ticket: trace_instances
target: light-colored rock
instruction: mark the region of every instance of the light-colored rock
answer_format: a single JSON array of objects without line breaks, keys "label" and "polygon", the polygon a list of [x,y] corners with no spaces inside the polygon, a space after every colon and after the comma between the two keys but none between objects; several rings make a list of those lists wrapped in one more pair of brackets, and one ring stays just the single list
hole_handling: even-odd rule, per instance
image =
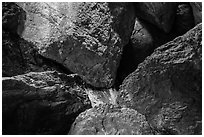
[{"label": "light-colored rock", "polygon": [[71,71],[78,74],[88,83],[96,87],[111,87],[114,83],[116,73],[123,47],[123,46],[127,44],[133,28],[134,22],[134,9],[130,3],[93,3],[95,2],[61,3],[46,2],[38,3],[26,3],[17,3],[26,11],[27,17],[25,23],[25,29],[22,35],[23,38],[37,45],[41,55],[62,64]]}]

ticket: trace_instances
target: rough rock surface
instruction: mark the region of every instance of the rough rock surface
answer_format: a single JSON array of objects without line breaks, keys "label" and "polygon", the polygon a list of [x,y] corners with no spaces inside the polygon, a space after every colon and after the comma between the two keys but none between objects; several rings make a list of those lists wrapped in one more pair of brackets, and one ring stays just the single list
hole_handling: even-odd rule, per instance
[{"label": "rough rock surface", "polygon": [[174,27],[175,27],[175,31],[176,31],[181,35],[182,35],[187,32],[187,31],[191,29],[195,26],[193,12],[191,7],[189,3],[182,3],[178,4],[176,15]]},{"label": "rough rock surface", "polygon": [[169,2],[140,2],[135,4],[136,12],[137,16],[150,22],[151,23],[155,24],[157,27],[168,33],[171,29],[174,21],[176,11],[177,3]]},{"label": "rough rock surface", "polygon": [[164,134],[201,134],[202,130],[201,131],[202,122],[201,124],[202,116],[202,42],[202,24],[199,24],[191,30],[185,34],[162,46],[155,50],[151,56],[147,57],[145,61],[139,65],[137,69],[125,79],[121,87],[119,96],[117,100],[121,106],[124,106],[132,108],[145,115],[149,123],[153,129],[158,131]]},{"label": "rough rock surface", "polygon": [[109,87],[113,85],[123,46],[127,44],[133,28],[134,22],[134,11],[133,6],[129,3],[96,3],[90,2],[92,3],[17,3],[26,11],[27,17],[25,24],[25,29],[22,35],[23,38],[37,45],[41,55],[47,58],[54,60],[59,63],[62,64],[71,71],[78,74],[88,83],[96,87]]},{"label": "rough rock surface", "polygon": [[202,2],[190,2],[190,4],[192,7],[194,16],[195,24],[201,23],[202,21]]},{"label": "rough rock surface", "polygon": [[78,116],[73,124],[69,134],[74,135],[140,135],[153,134],[152,131],[145,118],[145,116],[132,109],[126,108],[119,108],[112,105],[100,105],[100,106],[89,109],[82,113]]},{"label": "rough rock surface", "polygon": [[31,43],[27,41],[20,37],[21,34],[24,27],[24,25],[25,11],[16,4],[11,2],[5,2],[7,3],[2,3],[2,30],[3,28],[2,35],[2,73],[3,77],[7,76],[13,76],[27,73],[32,71],[39,72],[49,70],[59,70],[57,71],[63,72],[67,74],[70,73],[68,70],[61,65],[49,60],[44,58],[38,54],[38,51],[36,47]]},{"label": "rough rock surface", "polygon": [[4,77],[2,81],[2,120],[3,134],[65,134],[68,132],[71,125],[79,114],[87,109],[91,108],[91,104],[89,99],[83,88],[83,83],[78,75],[67,75],[53,71],[48,71],[44,72],[32,72],[24,75],[20,75],[12,77]]}]

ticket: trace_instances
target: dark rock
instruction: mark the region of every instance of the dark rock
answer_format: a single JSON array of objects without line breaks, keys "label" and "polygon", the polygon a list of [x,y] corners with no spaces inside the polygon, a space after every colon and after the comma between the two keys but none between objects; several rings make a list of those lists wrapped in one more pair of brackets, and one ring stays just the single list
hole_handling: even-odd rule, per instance
[{"label": "dark rock", "polygon": [[13,2],[3,2],[2,5],[2,28],[7,31],[9,31],[15,34],[21,34],[24,28],[24,22],[26,18],[26,14],[24,10],[16,4]]},{"label": "dark rock", "polygon": [[64,134],[68,132],[71,125],[79,114],[89,108],[91,108],[91,102],[90,102],[83,86],[83,82],[79,76],[75,75],[67,75],[59,73],[52,71],[47,71],[45,72],[37,73],[32,72],[24,75],[20,75],[12,77],[4,77],[2,81],[2,133],[5,134]]},{"label": "dark rock", "polygon": [[159,28],[163,30],[163,31],[167,33],[170,32],[175,18],[176,12],[177,3],[169,2],[140,2],[135,4],[136,14],[139,17],[150,22],[151,23],[155,25]]},{"label": "dark rock", "polygon": [[120,59],[123,46],[128,43],[134,24],[134,9],[130,3],[94,3],[89,3],[17,3],[27,12],[27,17],[25,25],[25,29],[22,35],[24,39],[36,44],[42,56],[54,60],[59,63],[62,64],[71,71],[78,74],[88,83],[96,87],[111,87],[114,83],[116,72]]},{"label": "dark rock", "polygon": [[185,35],[181,36],[166,44],[156,49],[152,55],[146,58],[144,62],[140,64],[136,70],[125,79],[121,87],[119,97],[118,95],[117,101],[119,105],[132,108],[136,110],[140,113],[146,116],[147,119],[152,128],[163,134],[201,134],[202,107],[202,38],[202,24],[199,24],[194,28],[186,33]]},{"label": "dark rock", "polygon": [[187,31],[191,29],[195,26],[193,13],[192,10],[192,9],[189,3],[182,3],[178,5],[176,15],[174,27],[175,27],[175,31],[176,31],[181,35],[182,35],[187,32]]},{"label": "dark rock", "polygon": [[196,24],[203,22],[202,21],[202,2],[190,2],[191,7],[192,5],[193,12],[195,23]]},{"label": "dark rock", "polygon": [[134,29],[131,36],[131,43],[135,45],[135,47],[139,49],[143,49],[144,51],[148,49],[149,47],[153,46],[153,39],[151,35],[147,29],[146,30],[145,26],[142,21],[141,21],[137,18],[136,17],[135,22]]},{"label": "dark rock", "polygon": [[152,54],[155,49],[163,44],[167,43],[175,38],[180,34],[175,28],[171,30],[168,34],[159,29],[154,25],[140,18],[136,18],[135,20],[135,24],[134,29],[132,33],[130,41],[123,49],[123,53],[121,59],[120,64],[117,71],[117,75],[115,85],[117,89],[121,85],[123,80],[138,67],[139,64],[145,60],[145,58]]},{"label": "dark rock", "polygon": [[100,105],[100,106],[89,109],[82,113],[78,116],[73,124],[69,134],[74,135],[142,135],[153,134],[152,131],[145,118],[145,116],[132,109],[126,108],[119,108],[112,105]]}]

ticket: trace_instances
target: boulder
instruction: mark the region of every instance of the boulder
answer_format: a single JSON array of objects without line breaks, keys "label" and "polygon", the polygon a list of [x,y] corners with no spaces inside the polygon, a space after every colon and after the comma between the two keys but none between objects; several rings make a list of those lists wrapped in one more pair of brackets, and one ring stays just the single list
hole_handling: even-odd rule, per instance
[{"label": "boulder", "polygon": [[11,2],[5,2],[3,3],[2,4],[2,54],[2,75],[3,77],[7,76],[13,76],[27,73],[32,71],[38,72],[50,70],[57,70],[61,72],[67,73],[71,73],[68,70],[61,65],[47,59],[46,59],[40,55],[39,56],[38,49],[33,44],[27,41],[20,37],[22,33],[22,31],[24,27],[24,21],[26,14],[24,10],[16,4]]},{"label": "boulder", "polygon": [[174,26],[175,30],[179,35],[183,35],[185,33],[189,30],[193,28],[195,26],[193,12],[191,7],[189,3],[182,3],[178,4],[176,15]]},{"label": "boulder", "polygon": [[140,113],[146,116],[148,122],[153,129],[158,131],[163,134],[202,134],[202,73],[202,24],[198,24],[197,26],[192,29],[182,36],[178,37],[172,41],[169,42],[156,49],[153,54],[145,59],[145,61],[140,64],[137,69],[126,78],[120,88],[119,94],[117,100],[120,106],[127,107],[137,110]]},{"label": "boulder", "polygon": [[132,109],[126,108],[122,108],[116,107],[112,105],[100,105],[100,106],[89,109],[84,112],[83,112],[78,116],[73,124],[69,133],[71,135],[146,135],[153,134],[153,133],[145,118],[145,116]]},{"label": "boulder", "polygon": [[198,24],[202,22],[202,2],[190,2],[191,7],[192,5],[193,12],[195,23],[196,24]]},{"label": "boulder", "polygon": [[32,134],[32,135],[39,134],[47,134],[45,135],[54,134],[66,134],[69,130],[71,126],[75,119],[79,114],[87,109],[91,108],[91,103],[85,91],[83,86],[83,82],[79,76],[75,74],[69,75],[58,73],[55,71],[47,71],[43,72],[32,72],[22,75],[11,77],[3,77],[2,82],[2,134],[6,135],[17,134],[15,135]]},{"label": "boulder", "polygon": [[61,64],[71,71],[78,74],[88,83],[96,87],[110,87],[114,84],[117,68],[119,63],[122,50],[124,45],[128,43],[134,24],[134,9],[132,4],[128,3],[95,3],[93,2],[81,3],[29,3],[17,3],[26,11],[27,17],[25,24],[25,29],[22,35],[24,39],[33,43],[37,46],[41,55],[57,62]]},{"label": "boulder", "polygon": [[135,6],[136,11],[135,11],[137,16],[155,25],[159,28],[163,30],[163,31],[167,33],[170,32],[175,19],[177,3],[169,2],[138,2],[140,3],[136,3]]}]

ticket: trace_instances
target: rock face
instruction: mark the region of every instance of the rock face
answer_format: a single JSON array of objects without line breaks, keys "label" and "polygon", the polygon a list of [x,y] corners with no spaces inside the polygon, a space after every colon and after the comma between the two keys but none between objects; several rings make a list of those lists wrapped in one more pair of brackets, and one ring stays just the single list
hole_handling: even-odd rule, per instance
[{"label": "rock face", "polygon": [[155,50],[151,56],[147,57],[145,61],[139,65],[137,69],[125,79],[121,87],[119,96],[117,100],[121,106],[124,106],[132,108],[145,115],[148,121],[152,128],[164,134],[201,134],[202,106],[202,42],[202,24],[199,24],[194,28],[186,33],[186,34],[171,41]]},{"label": "rock face", "polygon": [[190,2],[190,3],[192,7],[194,16],[195,24],[201,23],[202,21],[202,2]]},{"label": "rock face", "polygon": [[187,31],[191,29],[195,26],[193,13],[192,10],[192,9],[189,3],[182,3],[178,5],[176,15],[175,22],[174,26],[176,31],[181,35],[182,35],[187,32]]},{"label": "rock face", "polygon": [[36,44],[42,56],[53,60],[63,65],[74,73],[78,73],[86,82],[96,87],[109,87],[113,85],[123,46],[127,44],[133,28],[134,22],[134,10],[131,4],[127,3],[17,3],[26,11],[27,17],[25,24],[25,29],[22,36],[26,40]]},{"label": "rock face", "polygon": [[153,134],[150,127],[147,122],[144,116],[136,111],[132,109],[126,108],[118,108],[111,105],[101,105],[101,106],[89,109],[82,113],[78,116],[73,124],[69,134],[74,135],[146,135]]},{"label": "rock face", "polygon": [[44,72],[36,73],[32,72],[24,75],[20,75],[12,77],[4,77],[2,81],[2,120],[3,134],[64,134],[68,132],[71,125],[74,121],[78,114],[82,112],[91,107],[91,104],[86,93],[82,85],[83,83],[77,75],[67,75],[53,71],[48,71]]},{"label": "rock face", "polygon": [[176,11],[177,3],[167,2],[140,2],[135,4],[136,12],[137,16],[150,22],[154,24],[159,28],[163,30],[163,31],[169,33],[171,29],[174,21]]}]

